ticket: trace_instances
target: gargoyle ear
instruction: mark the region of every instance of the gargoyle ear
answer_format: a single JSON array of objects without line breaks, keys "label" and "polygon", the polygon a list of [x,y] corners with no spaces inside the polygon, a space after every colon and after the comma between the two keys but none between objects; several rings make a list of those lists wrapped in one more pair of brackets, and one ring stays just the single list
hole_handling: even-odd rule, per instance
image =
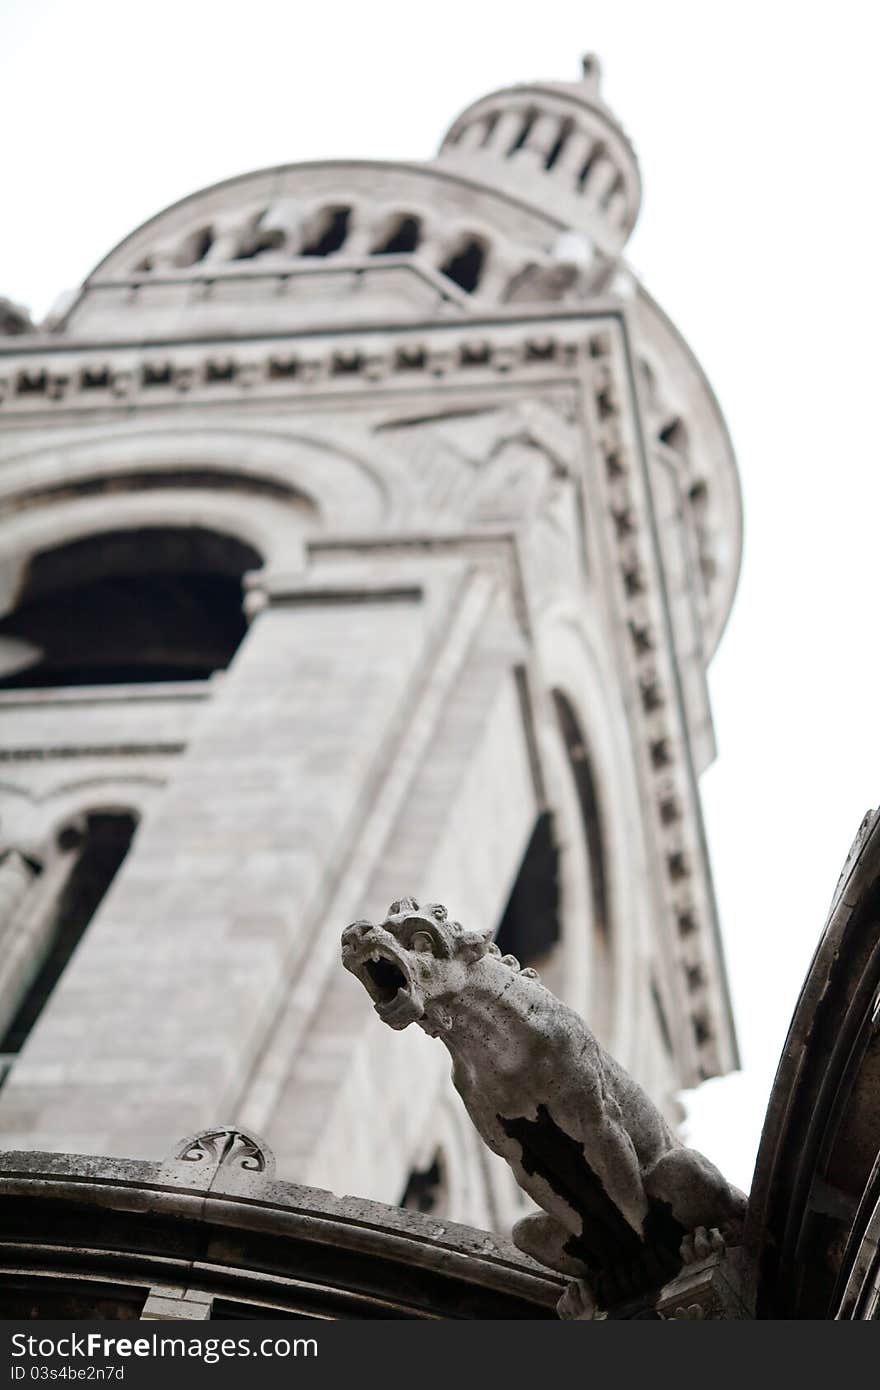
[{"label": "gargoyle ear", "polygon": [[455,954],[468,961],[475,961],[491,951],[494,944],[490,936],[483,932],[465,930],[455,940]]},{"label": "gargoyle ear", "polygon": [[391,904],[388,911],[388,916],[395,916],[407,912],[417,912],[419,909],[419,903],[413,898],[407,897]]}]

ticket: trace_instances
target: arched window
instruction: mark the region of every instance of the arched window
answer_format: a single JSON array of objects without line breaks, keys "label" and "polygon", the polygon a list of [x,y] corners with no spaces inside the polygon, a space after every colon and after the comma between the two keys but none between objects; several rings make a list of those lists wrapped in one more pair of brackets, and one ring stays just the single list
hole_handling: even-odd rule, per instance
[{"label": "arched window", "polygon": [[78,824],[65,827],[57,838],[57,853],[69,866],[61,888],[44,912],[24,924],[29,936],[26,975],[0,981],[0,1084],[27,1039],[127,853],[135,831],[136,818],[128,811],[95,811]]},{"label": "arched window", "polygon": [[[537,819],[495,938],[502,952],[514,954],[522,965],[532,965],[542,974],[546,973],[551,987],[562,987],[551,977],[558,967],[564,972],[564,962],[558,955],[566,931],[588,933],[589,999],[570,999],[578,1008],[586,1010],[592,1027],[601,1036],[607,1036],[613,1003],[612,992],[613,947],[604,826],[593,768],[578,719],[567,697],[555,690],[551,699],[575,795],[579,834],[567,826],[570,843],[560,852],[555,814],[546,810]],[[589,920],[573,920],[571,904],[566,899],[562,854],[577,854],[579,874],[586,877],[586,888],[580,899]]]},{"label": "arched window", "polygon": [[301,257],[324,257],[334,254],[343,247],[348,236],[351,211],[349,207],[325,208],[321,213],[315,230],[299,251]]},{"label": "arched window", "polygon": [[461,242],[440,268],[443,273],[467,293],[472,293],[477,289],[481,277],[485,259],[485,249],[483,244],[473,236]]},{"label": "arched window", "polygon": [[555,841],[552,815],[544,811],[537,820],[523,859],[496,936],[496,942],[503,953],[513,954],[523,966],[534,966],[539,969],[560,938],[559,856]]},{"label": "arched window", "polygon": [[109,532],[74,541],[35,555],[29,563],[15,610],[0,621],[0,689],[204,679],[228,664],[247,628],[242,609],[242,575],[262,564],[257,551],[234,539],[196,528],[167,527]]},{"label": "arched window", "polygon": [[399,1205],[407,1209],[437,1216],[446,1215],[449,1197],[446,1159],[441,1149],[437,1149],[428,1165],[422,1169],[413,1169],[409,1176],[405,1190]]},{"label": "arched window", "polygon": [[407,254],[413,253],[418,247],[421,237],[421,224],[417,217],[410,215],[402,215],[395,220],[392,226],[385,236],[372,250],[372,255]]},{"label": "arched window", "polygon": [[558,724],[565,746],[571,771],[575,782],[588,857],[594,932],[599,939],[607,944],[610,937],[610,916],[608,894],[607,867],[603,824],[593,767],[579,722],[569,701],[558,691],[553,691],[553,701]]}]

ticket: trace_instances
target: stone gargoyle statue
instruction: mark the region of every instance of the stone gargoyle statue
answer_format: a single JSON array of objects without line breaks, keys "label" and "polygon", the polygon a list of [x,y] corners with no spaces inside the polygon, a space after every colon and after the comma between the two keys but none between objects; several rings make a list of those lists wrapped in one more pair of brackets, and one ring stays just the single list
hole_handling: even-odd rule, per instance
[{"label": "stone gargoyle statue", "polygon": [[408,897],[392,904],[384,922],[357,921],[342,933],[342,963],[365,987],[381,1020],[396,1031],[414,1023],[444,1043],[453,1058],[453,1081],[481,1138],[510,1165],[517,1182],[540,1209],[514,1225],[513,1241],[522,1252],[573,1279],[557,1307],[561,1318],[587,1318],[673,1279],[683,1266],[740,1241],[746,1200],[705,1157],[681,1143],[647,1095],[600,1045],[581,1017],[540,984],[535,972],[502,953],[488,934],[463,928],[440,903],[423,905]]}]

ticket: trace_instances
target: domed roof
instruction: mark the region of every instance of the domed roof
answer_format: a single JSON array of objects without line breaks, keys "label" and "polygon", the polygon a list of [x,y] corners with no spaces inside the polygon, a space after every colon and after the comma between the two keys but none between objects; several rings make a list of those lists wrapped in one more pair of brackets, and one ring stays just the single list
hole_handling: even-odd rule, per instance
[{"label": "domed roof", "polygon": [[628,137],[600,95],[600,66],[594,55],[584,57],[582,80],[575,82],[536,82],[503,88],[476,101],[455,119],[441,145],[438,159],[450,167],[555,214],[566,226],[586,233],[599,249],[612,255],[620,250],[636,221],[642,195],[637,158]]}]

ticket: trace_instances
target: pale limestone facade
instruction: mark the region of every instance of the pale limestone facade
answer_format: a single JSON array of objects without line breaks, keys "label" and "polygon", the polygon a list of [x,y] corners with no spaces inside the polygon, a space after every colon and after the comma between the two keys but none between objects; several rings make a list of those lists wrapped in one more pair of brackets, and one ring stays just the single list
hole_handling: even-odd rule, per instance
[{"label": "pale limestone facade", "polygon": [[[420,164],[322,162],[266,170],[196,193],[139,228],[99,265],[67,308],[38,330],[11,314],[0,339],[0,661],[0,759],[0,1029],[14,1030],[0,1103],[2,1146],[157,1159],[178,1136],[227,1119],[267,1136],[283,1178],[395,1203],[420,1172],[432,1211],[485,1228],[506,1225],[518,1201],[506,1172],[480,1145],[449,1082],[445,1054],[413,1029],[393,1038],[337,959],[340,927],[406,894],[445,901],[460,919],[501,928],[669,1114],[674,1093],[737,1063],[696,779],[715,754],[705,672],[733,600],[742,523],[735,461],[717,404],[692,354],[621,257],[639,208],[639,173],[630,144],[599,96],[596,65],[587,64],[583,82],[515,87],[479,101],[454,122],[436,159]],[[38,619],[71,666],[89,596],[128,576],[158,571],[180,605],[179,571],[244,586],[248,627],[231,660],[210,677],[210,653],[168,680],[168,662],[142,658],[158,620],[134,606],[105,639],[127,657],[101,667],[101,615],[71,683],[53,680],[34,635]],[[13,1022],[59,927],[58,904],[97,823],[126,813],[138,823],[133,843],[21,1045]],[[74,590],[69,633],[51,626],[51,606]]]}]

